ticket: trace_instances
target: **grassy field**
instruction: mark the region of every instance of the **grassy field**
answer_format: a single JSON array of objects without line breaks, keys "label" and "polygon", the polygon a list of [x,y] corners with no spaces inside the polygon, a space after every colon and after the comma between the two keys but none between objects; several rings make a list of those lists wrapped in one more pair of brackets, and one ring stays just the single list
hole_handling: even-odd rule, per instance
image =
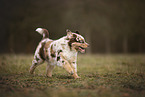
[{"label": "grassy field", "polygon": [[33,97],[31,96],[40,97],[145,97],[145,55],[79,55],[78,58],[78,75],[82,78],[80,79],[73,79],[63,68],[57,67],[54,69],[52,78],[48,78],[45,76],[46,70],[46,63],[39,66],[36,70],[34,75],[29,74],[29,68],[30,68],[33,57],[32,55],[0,55],[0,97]]}]

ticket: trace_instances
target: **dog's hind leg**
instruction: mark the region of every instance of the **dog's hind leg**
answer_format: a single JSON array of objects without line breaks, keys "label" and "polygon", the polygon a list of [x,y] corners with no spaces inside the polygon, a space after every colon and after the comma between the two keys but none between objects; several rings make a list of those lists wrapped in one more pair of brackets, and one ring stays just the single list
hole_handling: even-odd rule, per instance
[{"label": "dog's hind leg", "polygon": [[32,62],[32,66],[31,66],[29,71],[32,75],[36,67],[43,63],[45,61],[39,58],[35,57],[33,61]]},{"label": "dog's hind leg", "polygon": [[46,70],[46,76],[48,77],[52,77],[52,70],[53,70],[55,66],[53,65],[49,65],[48,63]]}]

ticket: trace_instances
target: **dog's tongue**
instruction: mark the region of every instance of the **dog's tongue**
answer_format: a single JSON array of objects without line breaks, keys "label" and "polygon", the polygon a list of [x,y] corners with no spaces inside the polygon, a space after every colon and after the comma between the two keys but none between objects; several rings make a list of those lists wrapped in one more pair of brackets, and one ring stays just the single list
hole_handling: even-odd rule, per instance
[{"label": "dog's tongue", "polygon": [[86,52],[85,51],[85,49],[79,48],[79,49],[81,52],[82,53]]},{"label": "dog's tongue", "polygon": [[85,49],[84,49],[80,52],[85,53]]}]

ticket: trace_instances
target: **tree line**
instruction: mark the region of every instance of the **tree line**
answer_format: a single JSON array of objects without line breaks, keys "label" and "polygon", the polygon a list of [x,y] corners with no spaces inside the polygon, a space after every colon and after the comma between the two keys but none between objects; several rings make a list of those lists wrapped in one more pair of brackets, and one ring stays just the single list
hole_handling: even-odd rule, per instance
[{"label": "tree line", "polygon": [[144,28],[145,22],[145,15],[144,11],[145,7],[145,2],[141,0],[101,0],[12,0],[14,1],[8,0],[1,0],[0,3],[1,8],[0,11],[2,13],[0,17],[1,24],[0,29],[1,29],[0,42],[2,45],[0,51],[2,53],[33,53],[38,43],[41,39],[41,37],[38,33],[34,32],[37,27],[42,27],[48,29],[51,39],[57,39],[67,34],[65,31],[67,29],[73,30],[71,31],[79,30],[80,32],[90,44],[90,48],[86,51],[89,53],[145,53],[145,26]]}]

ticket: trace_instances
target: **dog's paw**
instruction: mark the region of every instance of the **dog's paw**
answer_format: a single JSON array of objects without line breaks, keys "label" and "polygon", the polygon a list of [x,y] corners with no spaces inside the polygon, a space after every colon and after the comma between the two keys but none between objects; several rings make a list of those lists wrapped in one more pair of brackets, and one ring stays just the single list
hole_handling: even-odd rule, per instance
[{"label": "dog's paw", "polygon": [[51,78],[52,76],[52,74],[46,74],[46,77]]},{"label": "dog's paw", "polygon": [[33,72],[30,68],[29,73],[32,74],[33,74]]},{"label": "dog's paw", "polygon": [[80,79],[80,78],[75,72],[72,76],[75,78],[73,79]]},{"label": "dog's paw", "polygon": [[80,79],[82,77],[77,76],[79,77],[75,77],[75,79]]}]

